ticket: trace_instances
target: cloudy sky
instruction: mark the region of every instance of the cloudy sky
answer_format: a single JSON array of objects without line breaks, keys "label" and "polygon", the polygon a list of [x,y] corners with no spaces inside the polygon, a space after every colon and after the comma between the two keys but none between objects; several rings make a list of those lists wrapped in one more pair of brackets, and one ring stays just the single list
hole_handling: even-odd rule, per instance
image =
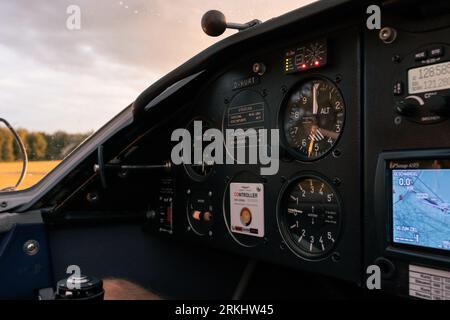
[{"label": "cloudy sky", "polygon": [[[257,18],[264,21],[312,2],[311,0],[99,0],[1,0],[0,5],[0,117],[6,118],[16,127],[51,132],[62,130],[74,133],[97,129],[130,103],[150,84],[200,51],[235,31],[228,31],[220,38],[210,38],[203,33],[200,26],[200,20],[203,13],[210,9],[218,9],[224,12],[230,22],[244,22]],[[81,30],[72,31],[66,27],[67,9],[71,5],[78,5],[81,9]]]}]

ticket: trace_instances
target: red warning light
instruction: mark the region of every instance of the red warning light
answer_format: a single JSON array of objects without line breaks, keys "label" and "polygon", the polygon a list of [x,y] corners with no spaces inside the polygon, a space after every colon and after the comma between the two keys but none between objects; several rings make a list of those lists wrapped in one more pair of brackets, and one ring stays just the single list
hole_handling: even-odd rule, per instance
[{"label": "red warning light", "polygon": [[320,64],[320,63],[317,59],[315,62],[314,60],[314,65],[317,66],[321,65]]},{"label": "red warning light", "polygon": [[303,70],[304,69],[307,67],[306,64],[302,64],[301,66]]}]

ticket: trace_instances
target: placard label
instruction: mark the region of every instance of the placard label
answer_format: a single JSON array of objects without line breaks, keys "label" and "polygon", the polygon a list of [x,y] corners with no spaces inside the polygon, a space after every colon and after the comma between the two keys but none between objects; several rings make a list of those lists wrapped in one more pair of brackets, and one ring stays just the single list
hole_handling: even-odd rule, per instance
[{"label": "placard label", "polygon": [[231,232],[238,233],[256,237],[264,237],[264,188],[263,184],[255,183],[230,183],[230,212]]}]

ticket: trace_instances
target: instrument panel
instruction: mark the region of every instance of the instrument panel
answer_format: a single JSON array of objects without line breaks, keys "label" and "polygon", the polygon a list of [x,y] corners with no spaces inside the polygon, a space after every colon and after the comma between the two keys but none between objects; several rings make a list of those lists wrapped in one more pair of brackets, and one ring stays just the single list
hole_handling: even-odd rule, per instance
[{"label": "instrument panel", "polygon": [[[184,127],[194,134],[194,122],[201,122],[203,134],[208,128],[223,133],[223,163],[196,162],[176,168],[178,173],[169,175],[176,189],[173,204],[173,238],[231,251],[239,254],[304,270],[332,276],[354,282],[359,282],[360,265],[354,261],[361,261],[360,228],[361,219],[360,194],[360,133],[359,70],[356,63],[359,50],[358,28],[353,28],[309,36],[279,43],[242,54],[222,67],[203,87],[195,98],[191,114],[187,115]],[[251,160],[250,154],[256,147],[259,155],[264,154],[271,158],[274,151],[278,152],[278,164]],[[238,130],[243,137],[228,143],[225,136],[229,130]],[[272,166],[276,169],[273,174],[261,175],[262,169]],[[197,141],[197,147],[203,152],[210,142]],[[277,131],[278,143],[270,134]],[[159,224],[153,220],[149,224]]]}]

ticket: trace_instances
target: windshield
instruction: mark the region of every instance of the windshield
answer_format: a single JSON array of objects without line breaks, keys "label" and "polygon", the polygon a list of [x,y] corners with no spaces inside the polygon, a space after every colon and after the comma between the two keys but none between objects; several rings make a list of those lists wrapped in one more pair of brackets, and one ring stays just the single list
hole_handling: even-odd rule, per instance
[{"label": "windshield", "polygon": [[[16,130],[26,146],[29,160],[28,172],[18,189],[28,188],[40,180],[80,143],[134,100],[142,91],[159,78],[210,45],[237,31],[228,31],[219,38],[208,37],[202,31],[200,25],[201,15],[212,8],[223,11],[229,20],[235,22],[246,22],[256,18],[264,21],[307,4],[313,1],[285,0],[281,1],[267,0],[232,0],[222,1],[200,0],[125,0],[121,1],[105,0],[57,0],[16,0],[0,2],[0,118],[6,118]],[[11,132],[0,123],[0,190],[14,186],[22,169],[20,149]]]}]

